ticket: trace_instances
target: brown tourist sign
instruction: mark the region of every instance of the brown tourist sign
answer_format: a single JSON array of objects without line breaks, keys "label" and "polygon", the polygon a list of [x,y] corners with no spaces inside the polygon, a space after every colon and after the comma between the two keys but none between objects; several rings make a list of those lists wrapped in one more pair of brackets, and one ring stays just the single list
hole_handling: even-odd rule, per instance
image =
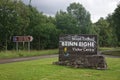
[{"label": "brown tourist sign", "polygon": [[30,42],[34,39],[33,38],[32,36],[13,36],[13,42]]}]

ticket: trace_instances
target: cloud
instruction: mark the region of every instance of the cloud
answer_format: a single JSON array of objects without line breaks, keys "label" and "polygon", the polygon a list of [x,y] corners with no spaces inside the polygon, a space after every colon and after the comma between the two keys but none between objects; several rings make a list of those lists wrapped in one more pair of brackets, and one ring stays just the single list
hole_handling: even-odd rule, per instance
[{"label": "cloud", "polygon": [[[78,2],[83,5],[86,9],[86,10],[90,12],[91,16],[91,20],[94,22],[95,22],[101,17],[106,17],[108,14],[113,12],[117,5],[119,1],[120,0],[32,0],[31,4],[35,7],[40,11],[48,15],[55,15],[57,11],[61,10],[66,11],[66,8],[71,4],[69,3]],[[27,3],[30,1],[28,0],[22,0],[26,3]]]},{"label": "cloud", "polygon": [[66,9],[69,4],[69,0],[42,0],[38,1],[40,0],[34,0],[36,1],[32,1],[32,5],[36,7],[37,7],[38,10],[43,12],[47,14],[54,15],[55,15],[56,12],[60,10],[66,10]]}]

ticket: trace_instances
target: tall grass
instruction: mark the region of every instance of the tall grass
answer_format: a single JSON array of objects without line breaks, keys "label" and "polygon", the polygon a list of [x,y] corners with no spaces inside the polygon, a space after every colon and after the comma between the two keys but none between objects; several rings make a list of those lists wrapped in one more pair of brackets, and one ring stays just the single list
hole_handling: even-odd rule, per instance
[{"label": "tall grass", "polygon": [[45,55],[50,54],[48,55],[53,54],[57,54],[58,53],[58,49],[51,49],[53,50],[48,50],[34,51],[4,51],[0,52],[0,59],[3,58],[14,58],[23,57],[36,56]]}]

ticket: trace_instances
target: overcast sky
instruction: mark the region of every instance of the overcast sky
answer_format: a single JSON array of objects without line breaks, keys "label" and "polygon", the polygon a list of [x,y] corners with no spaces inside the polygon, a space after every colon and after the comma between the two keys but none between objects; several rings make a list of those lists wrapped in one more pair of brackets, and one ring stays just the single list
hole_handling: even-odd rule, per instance
[{"label": "overcast sky", "polygon": [[[57,11],[61,10],[65,11],[66,9],[66,8],[71,4],[69,3],[78,2],[83,5],[86,9],[86,10],[90,12],[91,16],[91,18],[92,22],[96,22],[100,17],[105,17],[109,14],[115,11],[113,10],[116,8],[119,1],[120,0],[32,0],[31,3],[34,7],[36,7],[39,11],[44,13],[45,14],[53,16],[55,15]],[[28,0],[22,0],[26,3],[27,3],[30,1]]]}]

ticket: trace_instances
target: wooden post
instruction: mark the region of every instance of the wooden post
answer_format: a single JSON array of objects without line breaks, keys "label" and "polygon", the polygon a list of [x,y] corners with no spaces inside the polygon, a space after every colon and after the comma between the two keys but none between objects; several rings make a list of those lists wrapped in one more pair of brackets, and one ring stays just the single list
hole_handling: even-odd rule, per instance
[{"label": "wooden post", "polygon": [[28,42],[28,51],[30,51],[30,42]]},{"label": "wooden post", "polygon": [[16,49],[18,52],[18,42],[16,42]]}]

